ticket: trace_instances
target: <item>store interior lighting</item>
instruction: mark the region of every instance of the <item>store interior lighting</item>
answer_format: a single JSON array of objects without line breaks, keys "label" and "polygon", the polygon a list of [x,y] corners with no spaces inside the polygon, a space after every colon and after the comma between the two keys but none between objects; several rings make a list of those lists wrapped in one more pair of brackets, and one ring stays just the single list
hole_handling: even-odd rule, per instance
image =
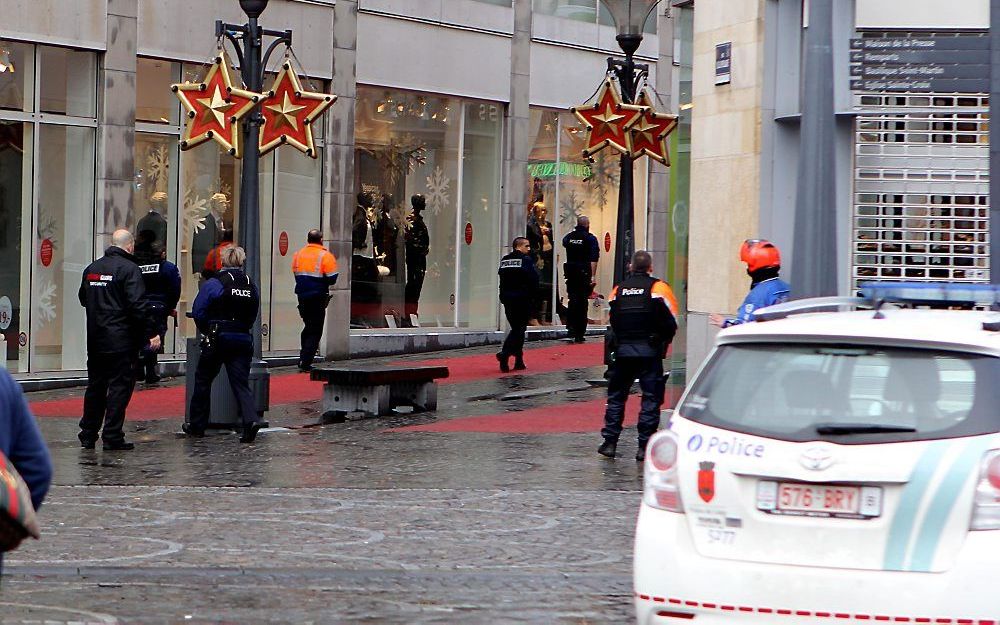
[{"label": "store interior lighting", "polygon": [[16,71],[10,51],[6,49],[0,48],[0,74],[10,72],[8,73],[13,73]]}]

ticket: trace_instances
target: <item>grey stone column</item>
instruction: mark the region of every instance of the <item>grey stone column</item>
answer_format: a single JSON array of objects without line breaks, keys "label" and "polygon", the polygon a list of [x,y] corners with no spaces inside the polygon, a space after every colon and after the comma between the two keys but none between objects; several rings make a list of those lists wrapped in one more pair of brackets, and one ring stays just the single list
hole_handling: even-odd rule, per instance
[{"label": "grey stone column", "polygon": [[833,0],[811,0],[809,7],[809,27],[806,31],[803,94],[798,183],[794,227],[794,242],[791,273],[792,294],[796,299],[821,296],[832,296],[838,293],[838,259],[836,187],[836,120],[834,111],[833,16]]},{"label": "grey stone column", "polygon": [[136,115],[136,72],[138,0],[109,0],[107,20],[107,48],[99,78],[99,99],[97,141],[97,170],[96,175],[98,216],[95,237],[95,251],[99,254],[110,241],[110,235],[117,228],[124,227],[133,204],[135,119]]},{"label": "grey stone column", "polygon": [[326,359],[342,360],[350,357],[351,255],[351,222],[355,201],[354,181],[355,177],[355,114],[357,90],[356,77],[358,6],[357,0],[338,0],[334,11],[333,48],[333,92],[339,98],[326,115],[323,211],[324,237],[328,247],[337,257],[340,275],[327,311],[326,329],[323,349]]},{"label": "grey stone column", "polygon": [[500,252],[506,253],[513,238],[518,235],[523,236],[526,228],[527,218],[526,209],[530,191],[528,183],[527,170],[528,159],[531,147],[529,143],[530,131],[530,65],[532,14],[531,0],[514,0],[515,21],[512,50],[510,103],[506,115],[506,130],[503,173],[503,208],[501,229]]},{"label": "grey stone column", "polygon": [[[649,183],[647,192],[648,204],[646,238],[646,249],[652,254],[656,275],[667,279],[668,258],[674,251],[667,248],[671,226],[670,186],[671,176],[669,168],[647,157],[650,169]],[[662,8],[658,8],[659,14],[657,28],[659,35],[659,52],[656,67],[656,78],[654,87],[660,99],[656,104],[657,109],[663,112],[676,113],[676,104],[673,97],[674,74],[673,59],[674,24],[672,19],[665,16]]]}]

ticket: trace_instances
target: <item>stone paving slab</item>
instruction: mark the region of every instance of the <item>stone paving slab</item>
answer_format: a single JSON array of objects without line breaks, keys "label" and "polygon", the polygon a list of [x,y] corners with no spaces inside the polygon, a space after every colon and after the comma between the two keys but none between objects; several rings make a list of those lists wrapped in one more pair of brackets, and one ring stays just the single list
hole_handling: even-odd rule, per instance
[{"label": "stone paving slab", "polygon": [[55,487],[50,504],[42,508],[43,539],[7,556],[0,623],[79,622],[166,623],[174,622],[461,623],[618,623],[630,615],[630,545],[639,493],[441,489],[313,489],[110,487]]}]

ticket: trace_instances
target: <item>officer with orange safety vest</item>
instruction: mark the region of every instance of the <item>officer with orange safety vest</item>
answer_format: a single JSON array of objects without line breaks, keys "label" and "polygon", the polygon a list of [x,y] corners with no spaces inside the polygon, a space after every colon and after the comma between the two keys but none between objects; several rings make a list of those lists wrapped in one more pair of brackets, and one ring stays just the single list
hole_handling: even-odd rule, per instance
[{"label": "officer with orange safety vest", "polygon": [[751,288],[735,317],[727,318],[716,314],[710,315],[710,323],[723,328],[755,320],[755,311],[759,309],[787,301],[790,294],[790,285],[778,277],[781,267],[780,251],[772,242],[762,239],[748,239],[741,245],[740,260],[747,265],[747,273],[751,279]]},{"label": "officer with orange safety vest", "polygon": [[323,331],[327,307],[331,297],[328,289],[335,284],[339,275],[336,257],[322,245],[323,238],[321,231],[314,229],[307,233],[307,245],[294,254],[292,268],[295,278],[295,292],[298,298],[298,310],[304,323],[304,327],[301,334],[301,348],[298,366],[301,371],[306,372],[311,370]]},{"label": "officer with orange safety vest", "polygon": [[602,455],[614,459],[623,424],[626,401],[633,383],[638,378],[642,394],[638,423],[638,449],[635,457],[638,462],[644,460],[646,444],[659,427],[660,408],[664,400],[665,384],[662,361],[677,329],[676,316],[678,309],[677,300],[668,284],[651,276],[652,258],[649,252],[641,250],[634,253],[631,265],[631,272],[610,294],[610,322],[614,337],[612,347],[614,353],[608,386],[608,396],[604,427],[601,432],[604,442],[597,451]]}]

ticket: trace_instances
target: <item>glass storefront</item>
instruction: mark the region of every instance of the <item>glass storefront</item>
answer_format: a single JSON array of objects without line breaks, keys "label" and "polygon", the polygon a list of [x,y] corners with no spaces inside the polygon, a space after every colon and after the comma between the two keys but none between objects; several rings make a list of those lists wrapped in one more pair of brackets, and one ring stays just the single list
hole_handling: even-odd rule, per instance
[{"label": "glass storefront", "polygon": [[[574,228],[578,217],[585,215],[590,218],[592,234],[597,237],[601,252],[594,292],[588,314],[591,323],[606,324],[608,312],[607,297],[613,287],[613,270],[620,171],[619,154],[606,148],[595,155],[591,161],[582,157],[584,129],[577,118],[570,113],[532,108],[530,125],[531,131],[528,177],[530,186],[526,236],[532,244],[532,253],[542,278],[533,325],[558,324],[568,302],[562,275],[565,252],[561,244],[564,236]],[[646,158],[635,162],[634,171],[636,241],[646,242],[647,187],[648,173]]]},{"label": "glass storefront", "polygon": [[[161,246],[182,271],[182,290],[177,327],[169,329],[164,351],[179,357],[185,352],[185,339],[194,334],[193,322],[185,317],[199,288],[207,255],[230,230],[239,241],[238,205],[241,162],[208,145],[180,153],[180,105],[168,87],[181,79],[197,80],[204,67],[154,59],[138,58],[134,155],[133,205],[130,212],[96,211],[97,57],[94,53],[25,44],[4,44],[13,57],[15,72],[0,74],[0,331],[6,340],[6,367],[15,373],[84,370],[86,361],[85,313],[77,298],[82,270],[102,252],[114,229],[127,228],[136,234],[138,248]],[[268,352],[297,350],[300,321],[296,312],[291,258],[310,228],[321,227],[322,159],[311,159],[289,148],[264,157],[261,162],[262,262],[262,322],[269,331],[263,343]]]},{"label": "glass storefront", "polygon": [[495,328],[498,320],[496,275],[472,270],[496,264],[500,226],[500,186],[503,109],[501,104],[371,87],[359,87],[356,114],[356,189],[358,200],[352,219],[352,289],[351,328],[373,328],[418,326]]},{"label": "glass storefront", "polygon": [[4,261],[0,270],[0,330],[6,341],[5,366],[13,372],[79,370],[85,368],[86,355],[82,313],[77,296],[82,271],[94,256],[96,106],[97,98],[97,58],[94,53],[25,44],[4,45],[12,54],[15,70],[0,75],[0,254]]},{"label": "glass storefront", "polygon": [[[178,310],[178,328],[167,336],[165,353],[184,354],[187,338],[195,335],[194,322],[186,317],[201,284],[208,254],[228,236],[240,241],[239,205],[240,181],[242,162],[208,144],[181,153],[177,146],[181,131],[179,102],[170,91],[169,85],[180,80],[200,80],[205,66],[139,58],[137,66],[137,126],[135,154],[135,205],[126,227],[135,231],[139,240],[158,240],[163,232],[168,258],[177,264],[182,277],[182,290]],[[297,313],[290,259],[303,244],[307,230],[321,227],[322,158],[314,160],[288,147],[261,158],[261,252],[263,349],[268,353],[297,350],[301,323]],[[322,146],[321,126],[317,126],[317,145]]]}]

